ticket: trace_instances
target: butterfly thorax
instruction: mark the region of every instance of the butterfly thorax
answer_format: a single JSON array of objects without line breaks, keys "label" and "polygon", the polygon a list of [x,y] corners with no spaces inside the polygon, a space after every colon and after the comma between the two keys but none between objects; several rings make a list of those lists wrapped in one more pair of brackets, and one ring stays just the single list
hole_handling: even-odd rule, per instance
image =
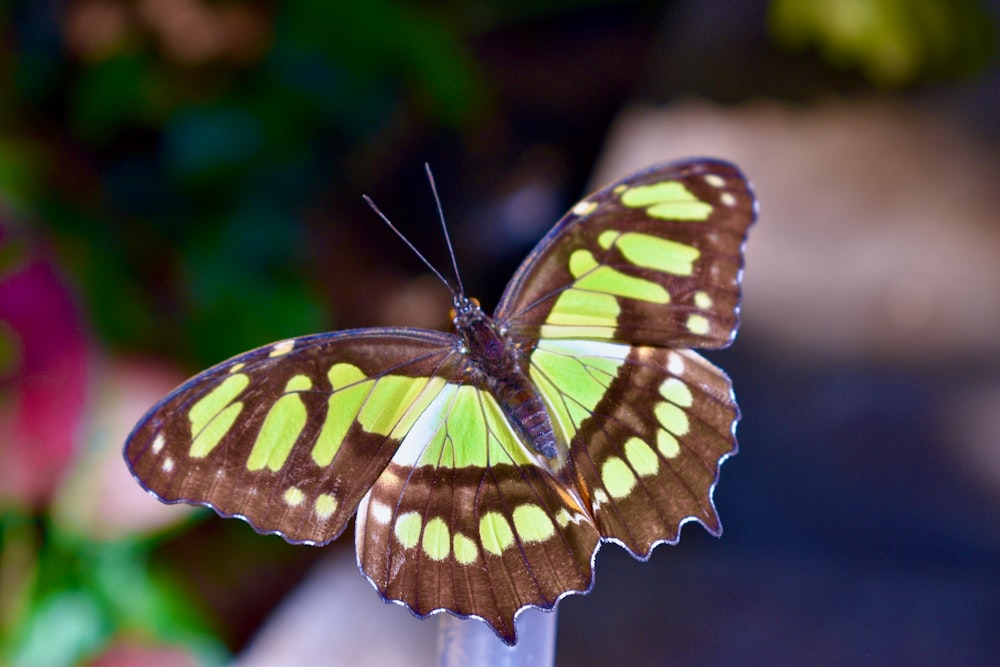
[{"label": "butterfly thorax", "polygon": [[457,294],[453,300],[454,315],[453,323],[464,343],[464,352],[477,382],[491,393],[518,434],[544,461],[556,473],[564,468],[569,447],[558,437],[543,400],[526,373],[522,349],[509,337],[498,330],[497,323],[482,310],[477,301]]}]

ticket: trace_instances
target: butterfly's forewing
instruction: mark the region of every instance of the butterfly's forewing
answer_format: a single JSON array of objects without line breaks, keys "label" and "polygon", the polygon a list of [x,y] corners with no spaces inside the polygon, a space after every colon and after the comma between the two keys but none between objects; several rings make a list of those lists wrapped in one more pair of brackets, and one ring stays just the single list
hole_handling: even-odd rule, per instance
[{"label": "butterfly's forewing", "polygon": [[721,461],[736,450],[735,427],[739,414],[726,374],[686,347],[718,348],[730,344],[738,325],[744,242],[757,208],[749,184],[737,168],[722,161],[698,160],[656,166],[606,187],[577,204],[540,243],[517,272],[496,313],[514,339],[530,350],[530,374],[564,431],[582,495],[604,538],[616,540],[643,558],[657,542],[676,542],[680,527],[686,520],[698,520],[715,534],[721,529],[711,498]]},{"label": "butterfly's forewing", "polygon": [[444,333],[404,329],[368,329],[290,339],[237,356],[194,377],[161,401],[137,424],[126,444],[125,459],[137,481],[163,501],[208,505],[222,515],[243,517],[259,532],[278,533],[290,542],[323,544],[339,536],[360,501],[396,451],[401,437],[448,382],[462,380],[455,337]]},{"label": "butterfly's forewing", "polygon": [[589,589],[592,579],[591,560],[600,535],[575,494],[532,459],[531,453],[513,432],[492,395],[478,387],[449,385],[418,421],[360,507],[356,532],[358,558],[367,576],[387,598],[402,601],[421,617],[441,608],[463,616],[473,615],[485,619],[508,644],[515,640],[514,616],[527,605],[550,608],[564,595]]},{"label": "butterfly's forewing", "polygon": [[580,202],[549,232],[515,274],[496,312],[496,318],[507,322],[512,335],[530,338],[562,338],[614,340],[634,345],[716,348],[730,344],[737,327],[744,244],[747,230],[755,215],[755,199],[745,178],[734,165],[716,160],[696,160],[655,166],[605,187]]}]

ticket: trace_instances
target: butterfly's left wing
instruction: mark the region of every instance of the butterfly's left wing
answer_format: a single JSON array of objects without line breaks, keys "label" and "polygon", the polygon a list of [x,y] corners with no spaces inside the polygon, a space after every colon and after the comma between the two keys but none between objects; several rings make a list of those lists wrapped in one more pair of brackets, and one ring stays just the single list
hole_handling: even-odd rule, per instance
[{"label": "butterfly's left wing", "polygon": [[721,528],[711,499],[721,461],[736,450],[735,425],[739,415],[727,375],[686,347],[718,348],[730,344],[738,325],[744,242],[757,205],[747,180],[733,164],[713,160],[695,160],[655,166],[607,186],[577,204],[539,244],[522,265],[502,298],[496,317],[527,352],[529,372],[568,441],[579,488],[603,538],[620,542],[636,555],[645,558],[656,543],[676,541],[682,523],[694,518],[716,534]]},{"label": "butterfly's left wing", "polygon": [[644,560],[658,542],[676,543],[682,525],[691,519],[700,522],[713,534],[720,534],[721,526],[711,498],[721,462],[736,450],[734,431],[739,415],[728,378],[721,370],[691,350],[662,348],[583,340],[540,340],[530,356],[530,376],[543,394],[557,422],[568,437],[577,487],[602,537],[623,544],[632,554]]}]

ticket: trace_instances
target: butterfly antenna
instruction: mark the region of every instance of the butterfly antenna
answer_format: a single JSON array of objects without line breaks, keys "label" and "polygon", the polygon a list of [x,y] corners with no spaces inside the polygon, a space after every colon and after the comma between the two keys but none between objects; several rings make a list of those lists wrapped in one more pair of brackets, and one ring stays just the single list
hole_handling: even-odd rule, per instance
[{"label": "butterfly antenna", "polygon": [[388,218],[376,205],[370,197],[366,195],[362,195],[363,199],[374,212],[416,255],[449,290],[454,293],[455,289],[431,263],[420,252],[414,245]]},{"label": "butterfly antenna", "polygon": [[442,205],[438,193],[435,182],[429,163],[425,163],[425,169],[428,179],[436,204],[446,243],[453,267],[453,271],[457,282],[460,294],[464,295],[465,293],[457,263],[456,257],[445,220]]}]

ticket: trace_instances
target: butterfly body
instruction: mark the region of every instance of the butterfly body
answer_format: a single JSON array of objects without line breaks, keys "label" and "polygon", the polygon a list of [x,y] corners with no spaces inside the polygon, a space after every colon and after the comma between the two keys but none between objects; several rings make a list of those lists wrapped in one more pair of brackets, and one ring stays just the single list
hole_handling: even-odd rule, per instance
[{"label": "butterfly body", "polygon": [[556,467],[561,468],[566,459],[567,445],[559,440],[542,398],[528,377],[524,355],[525,351],[506,334],[504,325],[495,321],[484,313],[478,303],[457,293],[453,300],[453,325],[464,341],[463,351],[475,371],[480,384],[496,399],[505,415],[524,442],[550,462],[556,462]]},{"label": "butterfly body", "polygon": [[292,338],[239,355],[194,377],[153,407],[134,429],[125,446],[125,459],[137,481],[160,500],[208,505],[222,515],[244,518],[259,532],[279,534],[290,542],[323,545],[336,538],[355,514],[358,565],[385,600],[399,602],[421,617],[441,610],[485,620],[507,644],[516,641],[514,618],[526,606],[551,609],[561,597],[591,589],[595,553],[601,542],[614,541],[642,560],[660,543],[676,543],[683,523],[696,520],[714,535],[722,532],[712,497],[722,461],[736,451],[735,428],[739,415],[728,376],[688,347],[721,348],[732,342],[738,323],[744,240],[757,211],[751,188],[736,166],[702,159],[657,165],[616,182],[582,200],[543,238],[515,274],[492,317],[461,292],[453,295],[454,333],[399,328],[363,329]]}]

